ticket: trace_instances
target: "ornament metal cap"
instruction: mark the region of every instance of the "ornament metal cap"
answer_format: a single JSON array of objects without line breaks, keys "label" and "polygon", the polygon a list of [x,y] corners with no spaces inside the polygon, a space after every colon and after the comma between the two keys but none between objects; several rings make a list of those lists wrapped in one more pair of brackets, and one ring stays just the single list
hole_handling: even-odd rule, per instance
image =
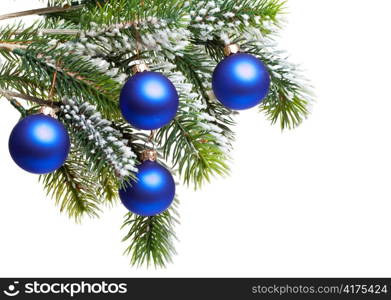
[{"label": "ornament metal cap", "polygon": [[148,160],[151,161],[156,161],[157,159],[157,151],[151,149],[147,149],[143,151],[141,155],[141,159],[143,162]]},{"label": "ornament metal cap", "polygon": [[58,111],[59,110],[48,106],[42,106],[40,110],[39,109],[39,113],[49,116],[54,117],[52,118],[57,118],[56,112],[57,113]]},{"label": "ornament metal cap", "polygon": [[149,71],[149,69],[147,65],[143,62],[139,62],[139,63],[133,66],[132,69],[133,74],[141,73],[147,71]]},{"label": "ornament metal cap", "polygon": [[240,52],[240,48],[239,45],[235,44],[229,44],[224,47],[224,54],[227,56],[229,56]]}]

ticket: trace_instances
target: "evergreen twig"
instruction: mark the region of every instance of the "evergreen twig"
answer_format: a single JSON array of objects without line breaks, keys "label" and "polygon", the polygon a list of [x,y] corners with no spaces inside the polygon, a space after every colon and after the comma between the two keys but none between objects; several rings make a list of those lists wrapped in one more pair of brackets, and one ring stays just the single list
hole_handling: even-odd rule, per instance
[{"label": "evergreen twig", "polygon": [[16,49],[27,49],[27,46],[22,44],[12,43],[0,43],[0,48],[10,51],[12,51]]},{"label": "evergreen twig", "polygon": [[124,242],[129,242],[130,244],[125,251],[125,254],[130,255],[131,259],[131,265],[140,267],[145,264],[148,268],[151,264],[157,267],[165,267],[167,263],[172,262],[172,258],[176,253],[176,251],[173,243],[177,238],[174,232],[175,226],[179,223],[177,209],[178,201],[176,200],[169,209],[161,214],[151,217],[143,217],[130,213],[126,214],[122,229],[129,228],[126,235],[123,239]]},{"label": "evergreen twig", "polygon": [[26,95],[11,91],[4,90],[0,90],[0,95],[2,95],[8,97],[14,97],[25,100],[41,105],[53,107],[58,106],[58,104],[51,101],[49,101],[37,98],[32,96]]},{"label": "evergreen twig", "polygon": [[1,15],[0,16],[0,21],[3,20],[20,17],[35,15],[41,15],[54,13],[65,12],[74,10],[78,10],[83,7],[83,5],[71,6],[67,5],[69,6],[59,7],[48,7],[37,9],[23,11],[12,13]]},{"label": "evergreen twig", "polygon": [[88,167],[80,154],[76,152],[72,151],[66,163],[59,169],[52,173],[40,177],[40,178],[48,195],[50,195],[56,199],[56,204],[60,206],[61,212],[65,212],[77,222],[81,221],[83,216],[98,217],[100,210],[99,205],[101,201],[100,187],[95,176],[88,171]]},{"label": "evergreen twig", "polygon": [[24,108],[18,101],[13,98],[6,96],[6,97],[10,103],[14,108],[20,112],[21,116],[22,117],[23,117],[27,116],[27,112]]}]

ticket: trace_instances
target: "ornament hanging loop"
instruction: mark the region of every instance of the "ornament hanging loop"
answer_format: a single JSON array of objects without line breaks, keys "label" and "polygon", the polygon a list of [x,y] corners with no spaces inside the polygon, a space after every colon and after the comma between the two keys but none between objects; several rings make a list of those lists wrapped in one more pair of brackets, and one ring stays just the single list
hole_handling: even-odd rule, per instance
[{"label": "ornament hanging loop", "polygon": [[148,138],[148,142],[153,143],[154,143],[154,139],[156,134],[156,130],[151,130],[150,134]]},{"label": "ornament hanging loop", "polygon": [[141,155],[141,159],[143,162],[146,161],[153,161],[153,162],[157,160],[157,151],[153,149],[147,149],[143,151]]},{"label": "ornament hanging loop", "polygon": [[132,67],[132,72],[134,76],[135,74],[144,72],[149,71],[149,69],[145,62],[140,62],[136,64]]},{"label": "ornament hanging loop", "polygon": [[156,130],[151,130],[149,137],[148,135],[148,140],[147,142],[152,145],[152,148],[155,152],[156,148],[155,141],[154,141],[156,133]]},{"label": "ornament hanging loop", "polygon": [[39,111],[39,113],[44,115],[54,117],[52,118],[57,118],[57,115],[58,109],[56,109],[52,107],[46,106],[42,106]]},{"label": "ornament hanging loop", "polygon": [[[146,148],[141,154],[141,160],[144,161],[148,160],[152,161],[156,161],[157,157],[157,153],[155,143],[154,144],[154,139],[156,134],[156,130],[151,130],[150,134],[144,144],[145,149]],[[147,149],[147,144],[151,144],[151,148]]]},{"label": "ornament hanging loop", "polygon": [[238,44],[229,44],[224,47],[224,53],[227,57],[228,56],[239,53],[240,52],[240,48]]}]

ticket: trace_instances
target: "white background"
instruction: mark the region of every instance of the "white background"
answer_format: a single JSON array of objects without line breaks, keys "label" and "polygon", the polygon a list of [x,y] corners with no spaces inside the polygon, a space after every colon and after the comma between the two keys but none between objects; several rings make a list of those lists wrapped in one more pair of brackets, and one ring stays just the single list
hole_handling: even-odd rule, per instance
[{"label": "white background", "polygon": [[[82,225],[77,225],[59,213],[52,200],[46,197],[35,177],[20,170],[12,161],[8,153],[8,136],[19,116],[6,101],[0,101],[0,156],[1,162],[0,231],[0,276],[257,276],[272,277],[295,276],[391,276],[391,199],[390,184],[391,178],[390,71],[391,67],[390,54],[391,2],[387,0],[289,0],[289,23],[281,39],[281,46],[292,54],[292,59],[303,64],[316,89],[317,102],[309,119],[297,130],[283,133],[277,127],[273,127],[255,110],[242,113],[238,120],[236,149],[233,154],[232,177],[216,180],[199,192],[180,188],[182,223],[177,230],[180,241],[177,245],[178,254],[174,263],[164,270],[131,269],[127,257],[122,255],[125,245],[120,242],[124,233],[119,230],[125,210],[122,206],[107,210],[100,220],[86,220]],[[0,12],[4,13],[43,6],[40,1],[0,0]]]}]

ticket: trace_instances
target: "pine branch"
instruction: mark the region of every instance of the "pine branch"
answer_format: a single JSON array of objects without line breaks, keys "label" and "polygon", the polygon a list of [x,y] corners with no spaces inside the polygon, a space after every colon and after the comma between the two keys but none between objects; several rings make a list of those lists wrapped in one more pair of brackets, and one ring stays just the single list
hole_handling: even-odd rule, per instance
[{"label": "pine branch", "polygon": [[188,30],[171,24],[170,20],[153,18],[153,17],[134,21],[129,21],[107,25],[100,25],[95,24],[90,26],[89,30],[84,31],[80,34],[80,38],[65,43],[62,48],[86,57],[92,58],[91,61],[98,69],[107,74],[117,81],[122,83],[129,75],[130,64],[136,59],[149,59],[156,56],[164,56],[173,59],[176,55],[180,56],[185,48],[189,44],[188,40],[190,33]]},{"label": "pine branch", "polygon": [[138,130],[133,128],[127,123],[123,121],[118,121],[120,122],[113,122],[111,126],[115,129],[119,131],[123,137],[127,142],[127,146],[131,148],[132,151],[138,155],[139,160],[140,162],[141,156],[140,158],[141,153],[145,150],[146,146],[151,142],[150,139],[149,135],[143,131]]},{"label": "pine branch", "polygon": [[35,44],[26,50],[13,51],[21,58],[23,68],[25,72],[48,82],[52,82],[55,73],[57,78],[55,89],[58,96],[62,98],[70,95],[84,98],[88,98],[96,102],[98,108],[107,118],[117,118],[120,114],[118,108],[117,100],[119,96],[119,87],[117,83],[109,77],[99,71],[88,61],[84,58],[72,53],[67,53],[63,50],[39,44]]},{"label": "pine branch", "polygon": [[[286,57],[282,58],[283,52],[274,48],[274,45],[269,44],[268,40],[262,40],[258,42],[254,39],[243,44],[243,48],[246,52],[251,53],[258,57],[268,66],[271,77],[271,87],[268,95],[260,106],[260,110],[265,113],[272,124],[279,123],[282,130],[287,129],[293,129],[297,127],[302,123],[304,119],[308,117],[310,107],[313,101],[313,96],[310,85],[307,79],[303,77],[302,72],[297,65],[290,63]],[[257,33],[252,32],[248,38],[249,40],[253,35],[257,36]]]},{"label": "pine branch", "polygon": [[16,49],[27,49],[28,46],[22,44],[12,43],[0,43],[0,48],[3,49],[10,51],[12,51]]},{"label": "pine branch", "polygon": [[86,163],[81,158],[80,153],[71,152],[69,158],[61,168],[50,174],[40,176],[40,180],[48,194],[56,199],[56,204],[60,206],[60,211],[66,213],[77,222],[80,222],[83,216],[86,215],[90,217],[98,217],[100,210],[98,206],[101,202],[100,195],[100,187],[97,183],[96,178],[89,173]]},{"label": "pine branch", "polygon": [[129,242],[130,244],[123,254],[131,256],[131,265],[140,267],[145,264],[148,268],[152,264],[156,267],[166,267],[166,264],[172,262],[172,258],[176,253],[173,243],[177,238],[174,232],[175,226],[180,223],[177,218],[178,215],[177,210],[178,200],[176,199],[170,208],[166,211],[159,215],[151,217],[146,217],[138,216],[132,213],[127,213],[123,224],[122,229],[129,227],[127,234],[123,239],[123,242]]},{"label": "pine branch", "polygon": [[29,74],[24,72],[20,66],[19,61],[13,60],[2,65],[0,71],[0,91],[4,91],[6,95],[13,95],[22,99],[27,100],[29,104],[34,103],[39,105],[54,106],[57,105],[51,101],[44,99],[48,99],[48,85],[36,78],[29,76]]},{"label": "pine branch", "polygon": [[27,95],[22,94],[15,92],[4,90],[0,90],[0,95],[2,95],[6,97],[14,97],[32,102],[36,103],[37,104],[46,106],[55,107],[59,105],[51,101],[49,101],[41,99]]},{"label": "pine branch", "polygon": [[46,41],[54,36],[64,42],[68,39],[71,39],[79,35],[84,31],[79,28],[77,28],[75,24],[56,19],[44,19],[35,21],[31,26],[25,27],[24,23],[21,22],[3,27],[0,33],[0,40],[7,43],[13,43],[28,44],[42,40]]},{"label": "pine branch", "polygon": [[84,153],[88,160],[89,169],[95,173],[97,177],[101,177],[102,181],[108,183],[114,183],[116,187],[115,190],[135,178],[134,172],[137,172],[136,166],[136,155],[131,148],[127,146],[128,141],[124,139],[122,133],[114,128],[111,121],[104,119],[99,112],[96,111],[96,106],[90,104],[89,102],[74,98],[70,99],[64,98],[59,115],[60,118],[63,122],[72,136],[74,142],[74,146]]},{"label": "pine branch", "polygon": [[[282,130],[287,129],[293,129],[300,125],[309,113],[309,107],[314,99],[308,81],[302,75],[298,67],[288,62],[286,58],[281,58],[282,51],[275,49],[274,41],[270,38],[264,36],[262,32],[259,28],[249,26],[242,32],[233,32],[223,38],[224,40],[240,44],[243,52],[252,54],[258,57],[265,63],[269,70],[271,75],[271,86],[269,94],[260,106],[260,110],[264,112],[272,124],[279,123]],[[205,46],[206,52],[217,61],[223,60],[224,56],[223,48],[225,43],[214,35],[213,39],[200,43]]]},{"label": "pine branch", "polygon": [[27,111],[24,108],[18,101],[11,97],[5,96],[12,106],[20,113],[22,118],[28,115]]},{"label": "pine branch", "polygon": [[245,31],[247,27],[251,26],[259,28],[264,34],[268,34],[274,31],[270,29],[271,25],[278,26],[277,15],[282,13],[284,2],[279,0],[243,0],[245,1],[229,0],[205,1],[196,1],[189,7],[191,18],[191,22],[189,28],[194,34],[194,43],[202,45],[214,40],[221,40],[226,44],[230,43],[228,35],[233,32],[241,32]]},{"label": "pine branch", "polygon": [[211,103],[210,98],[207,91],[210,89],[210,80],[212,76],[213,68],[215,64],[203,50],[199,47],[192,45],[185,50],[182,56],[176,56],[174,62],[177,67],[177,70],[183,73],[186,77],[194,86],[196,92],[201,95],[204,102],[211,109]]},{"label": "pine branch", "polygon": [[[83,31],[75,29],[60,29],[62,28],[54,29],[47,28],[43,29],[39,29],[35,32],[39,35],[65,35],[76,36],[82,33]],[[20,31],[15,31],[15,34],[20,34],[24,32],[23,30],[18,30]]]},{"label": "pine branch", "polygon": [[54,7],[49,7],[37,9],[23,11],[12,13],[1,15],[0,16],[0,21],[3,20],[20,17],[35,15],[40,15],[56,13],[62,12],[66,12],[74,10],[78,10],[84,6],[82,5],[76,5],[78,6],[74,6]]},{"label": "pine branch", "polygon": [[149,0],[138,1],[118,0],[108,0],[102,5],[91,6],[89,11],[83,15],[84,18],[79,18],[79,24],[86,26],[90,26],[92,22],[97,24],[108,25],[117,24],[125,22],[132,22],[142,20],[146,20],[150,17],[157,17],[161,19],[171,20],[171,23],[179,25],[180,24],[186,24],[186,20],[184,18],[187,13],[182,0],[167,0],[163,1]]},{"label": "pine branch", "polygon": [[188,113],[183,114],[179,113],[175,120],[166,128],[159,130],[157,138],[158,142],[163,145],[163,154],[166,159],[171,160],[174,168],[177,167],[180,175],[183,176],[184,184],[194,183],[195,190],[205,182],[209,182],[212,175],[226,176],[229,172],[229,168],[227,164],[229,150],[221,147],[217,139],[213,134],[218,134],[220,139],[225,143],[229,143],[220,132],[221,130],[216,128],[212,130],[211,124],[203,124],[197,117],[196,112]]},{"label": "pine branch", "polygon": [[181,56],[177,56],[173,62],[176,66],[177,70],[179,71],[193,84],[194,88],[193,92],[201,96],[204,104],[207,106],[206,111],[215,118],[214,125],[219,126],[233,142],[234,136],[231,126],[235,125],[233,118],[234,112],[224,107],[221,103],[216,100],[212,92],[211,81],[214,68],[216,64],[210,57],[203,47],[191,45],[185,50]]}]

